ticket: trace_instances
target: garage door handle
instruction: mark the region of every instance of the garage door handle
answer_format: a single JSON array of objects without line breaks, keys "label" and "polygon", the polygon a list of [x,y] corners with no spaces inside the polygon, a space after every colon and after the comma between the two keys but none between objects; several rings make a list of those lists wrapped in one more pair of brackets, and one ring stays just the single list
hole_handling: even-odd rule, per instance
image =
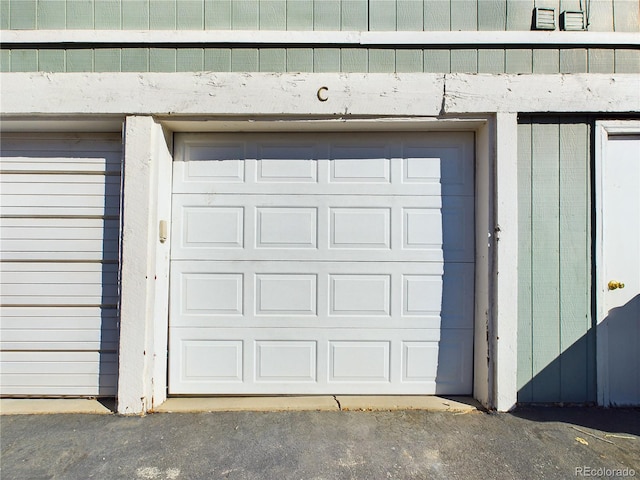
[{"label": "garage door handle", "polygon": [[167,221],[165,220],[160,220],[159,225],[159,240],[161,243],[165,243],[167,239]]}]

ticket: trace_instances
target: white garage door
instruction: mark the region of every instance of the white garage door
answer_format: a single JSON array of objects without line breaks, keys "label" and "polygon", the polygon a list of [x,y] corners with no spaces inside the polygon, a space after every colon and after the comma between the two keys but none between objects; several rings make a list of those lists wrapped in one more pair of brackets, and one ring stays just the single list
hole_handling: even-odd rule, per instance
[{"label": "white garage door", "polygon": [[0,393],[11,396],[83,396],[114,395],[116,390],[118,330],[117,324],[121,143],[119,135],[66,136],[47,134],[28,136],[3,134],[1,154],[1,217],[0,312],[1,316]]},{"label": "white garage door", "polygon": [[471,394],[474,287],[474,134],[425,133],[399,134],[367,133],[279,134],[190,134],[176,137],[172,226],[169,389],[172,394]]}]

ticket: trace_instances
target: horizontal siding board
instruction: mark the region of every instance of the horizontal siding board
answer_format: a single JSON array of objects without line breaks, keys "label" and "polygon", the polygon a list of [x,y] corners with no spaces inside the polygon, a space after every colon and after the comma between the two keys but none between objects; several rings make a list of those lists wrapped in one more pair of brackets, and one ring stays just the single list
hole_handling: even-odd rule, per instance
[{"label": "horizontal siding board", "polygon": [[117,374],[117,353],[85,352],[5,352],[0,352],[0,361],[3,367],[0,379],[0,394],[5,395],[71,395],[84,396],[107,395],[112,396],[116,394]]},{"label": "horizontal siding board", "polygon": [[25,322],[23,329],[10,329],[3,325],[2,337],[0,344],[0,350],[35,350],[44,351],[51,350],[56,351],[63,350],[84,351],[109,350],[114,351],[118,349],[118,332],[117,328],[104,329],[99,326],[95,329],[77,329],[69,328],[65,329],[37,327]]},{"label": "horizontal siding board", "polygon": [[[7,261],[56,261],[60,262],[71,261],[98,262],[114,262],[118,260],[118,252],[116,248],[111,248],[107,249],[96,246],[96,242],[91,243],[87,241],[82,242],[78,241],[77,249],[73,250],[69,248],[65,250],[63,244],[60,248],[61,241],[50,250],[44,250],[41,245],[35,245],[29,244],[22,250],[11,250],[12,246],[9,242],[3,242],[3,258]],[[89,302],[93,304],[96,302]]]}]

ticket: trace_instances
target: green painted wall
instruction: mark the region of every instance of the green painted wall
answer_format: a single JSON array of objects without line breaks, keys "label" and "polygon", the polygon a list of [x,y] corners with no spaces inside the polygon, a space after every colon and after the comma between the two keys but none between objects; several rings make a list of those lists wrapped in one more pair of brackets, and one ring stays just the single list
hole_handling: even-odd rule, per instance
[{"label": "green painted wall", "polygon": [[594,402],[596,398],[595,332],[593,328],[591,292],[592,257],[591,246],[591,122],[589,118],[520,117],[518,128],[518,189],[519,239],[518,402]]},{"label": "green painted wall", "polygon": [[89,72],[162,72],[195,71],[234,72],[384,72],[487,73],[640,73],[640,50],[622,49],[617,50],[576,48],[572,49],[384,49],[349,48],[144,48],[54,49],[2,49],[0,59],[0,71]]},{"label": "green painted wall", "polygon": [[[0,29],[160,29],[343,30],[414,30],[530,30],[534,0],[0,0]],[[0,71],[103,72],[247,71],[252,72],[408,72],[467,73],[556,73],[563,72],[640,73],[640,49],[451,49],[435,49],[297,48],[143,48],[54,49],[2,49],[0,56]],[[640,31],[637,0],[599,0],[590,2],[590,31]],[[555,8],[557,13],[567,9],[580,9],[581,0],[535,0],[536,5]]]},{"label": "green painted wall", "polygon": [[[558,16],[563,10],[579,10],[586,2],[578,0],[0,0],[0,28],[23,29],[226,29],[319,30],[530,30],[533,6],[554,8]],[[636,31],[640,29],[637,0],[597,0],[589,2],[590,31]]]}]

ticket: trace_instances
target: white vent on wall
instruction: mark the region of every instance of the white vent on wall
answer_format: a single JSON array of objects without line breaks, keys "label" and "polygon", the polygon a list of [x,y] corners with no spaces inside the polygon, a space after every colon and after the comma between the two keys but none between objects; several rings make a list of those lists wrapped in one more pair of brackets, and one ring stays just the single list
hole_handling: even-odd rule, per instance
[{"label": "white vent on wall", "polygon": [[585,30],[584,11],[564,11],[561,15],[560,21],[561,29],[569,31],[578,31]]},{"label": "white vent on wall", "polygon": [[555,9],[549,8],[534,8],[533,15],[533,30],[555,30],[556,27],[555,22]]}]

